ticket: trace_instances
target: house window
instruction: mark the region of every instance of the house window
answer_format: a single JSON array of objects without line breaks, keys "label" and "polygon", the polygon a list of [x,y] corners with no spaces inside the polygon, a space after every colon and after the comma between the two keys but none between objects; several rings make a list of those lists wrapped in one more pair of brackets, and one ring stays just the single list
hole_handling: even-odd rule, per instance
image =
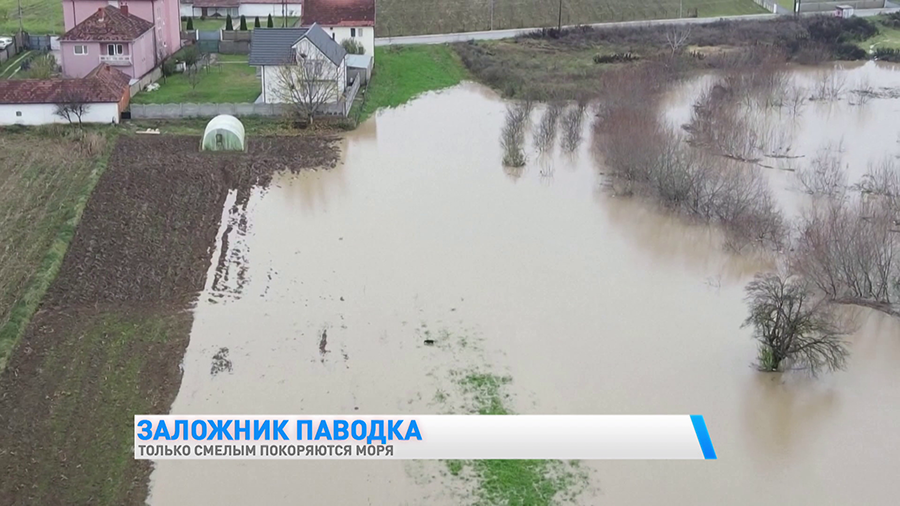
[{"label": "house window", "polygon": [[352,37],[356,37],[356,30],[355,28],[351,28],[350,31],[350,36]]},{"label": "house window", "polygon": [[79,55],[86,55],[88,54],[88,50],[86,45],[75,45],[74,48],[74,54]]},{"label": "house window", "polygon": [[22,112],[20,111],[16,111],[16,115],[17,117],[21,117],[22,116]]},{"label": "house window", "polygon": [[124,48],[122,44],[107,44],[107,54],[111,56],[120,55],[124,54]]}]

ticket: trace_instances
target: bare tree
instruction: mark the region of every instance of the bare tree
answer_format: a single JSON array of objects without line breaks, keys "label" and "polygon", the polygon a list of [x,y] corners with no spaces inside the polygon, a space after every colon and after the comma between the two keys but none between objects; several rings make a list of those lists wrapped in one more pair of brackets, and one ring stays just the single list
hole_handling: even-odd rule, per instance
[{"label": "bare tree", "polygon": [[900,211],[892,198],[870,193],[827,203],[816,207],[806,213],[800,224],[800,232],[791,260],[793,269],[807,279],[834,302],[866,306],[891,314],[900,316],[900,225]]},{"label": "bare tree", "polygon": [[794,84],[787,87],[782,104],[788,109],[789,114],[793,117],[799,116],[804,106],[808,100],[809,92],[806,88],[795,84]]},{"label": "bare tree", "polygon": [[845,150],[842,142],[836,145],[828,143],[821,147],[811,161],[810,165],[799,170],[796,175],[803,191],[814,196],[822,196],[835,199],[843,198],[847,189],[847,177],[844,169],[843,154]]},{"label": "bare tree", "polygon": [[851,105],[857,105],[862,106],[868,103],[870,99],[874,98],[878,96],[868,76],[863,76],[858,82],[856,88],[850,91],[853,95],[850,101]]},{"label": "bare tree", "polygon": [[558,120],[562,112],[562,105],[555,103],[551,103],[546,108],[534,133],[534,140],[536,148],[542,153],[551,150],[556,140]]},{"label": "bare tree", "polygon": [[743,326],[753,328],[755,338],[759,343],[759,370],[772,372],[790,369],[804,369],[815,375],[823,369],[831,371],[843,369],[849,352],[847,345],[843,338],[847,333],[845,326],[840,323],[824,299],[815,300],[812,291],[805,281],[798,277],[769,274],[758,274],[746,288],[750,313]]},{"label": "bare tree", "polygon": [[666,37],[667,45],[671,50],[673,56],[680,52],[687,44],[691,34],[691,27],[688,25],[671,25],[666,32]]},{"label": "bare tree", "polygon": [[325,56],[318,52],[312,56],[302,52],[297,54],[283,65],[277,67],[275,95],[280,102],[290,104],[297,115],[312,124],[315,116],[323,112],[327,104],[337,102],[340,98],[339,80],[340,76],[338,67],[330,62]]},{"label": "bare tree", "polygon": [[82,119],[90,107],[90,105],[87,100],[87,95],[85,91],[79,87],[68,86],[61,95],[59,101],[55,105],[54,114],[65,119],[71,124],[77,122],[78,126],[82,127]]},{"label": "bare tree", "polygon": [[526,163],[526,157],[524,151],[524,146],[525,130],[530,111],[533,106],[529,101],[517,104],[507,106],[506,121],[501,132],[501,136],[500,143],[503,150],[503,165],[514,168],[523,167]]},{"label": "bare tree", "polygon": [[844,91],[846,83],[846,76],[842,73],[833,69],[820,71],[817,76],[814,91],[813,99],[821,101],[835,101],[840,99]]},{"label": "bare tree", "polygon": [[191,66],[186,66],[185,73],[186,78],[192,90],[195,90],[200,81],[200,69],[196,64]]},{"label": "bare tree", "polygon": [[581,102],[564,113],[560,121],[563,129],[562,136],[562,146],[565,152],[572,153],[577,149],[582,140],[582,127],[586,109],[586,105]]}]

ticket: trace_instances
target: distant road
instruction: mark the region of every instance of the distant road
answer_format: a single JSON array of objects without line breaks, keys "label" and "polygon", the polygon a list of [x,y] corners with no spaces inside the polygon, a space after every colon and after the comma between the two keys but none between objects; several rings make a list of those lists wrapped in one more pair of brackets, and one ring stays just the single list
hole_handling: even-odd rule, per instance
[{"label": "distant road", "polygon": [[[511,38],[541,29],[541,27],[529,28],[468,32],[411,36],[375,38],[375,46],[435,44],[462,42],[473,40],[495,40]],[[776,14],[761,14],[702,18],[683,18],[603,23],[596,23],[584,25],[568,25],[563,28],[573,28],[579,26],[588,26],[596,28],[640,27],[677,24],[708,24],[723,20],[757,20],[774,18]],[[855,11],[857,16],[867,17],[889,12],[900,11],[898,8],[887,8]],[[808,13],[804,15],[813,15],[822,13]]]}]

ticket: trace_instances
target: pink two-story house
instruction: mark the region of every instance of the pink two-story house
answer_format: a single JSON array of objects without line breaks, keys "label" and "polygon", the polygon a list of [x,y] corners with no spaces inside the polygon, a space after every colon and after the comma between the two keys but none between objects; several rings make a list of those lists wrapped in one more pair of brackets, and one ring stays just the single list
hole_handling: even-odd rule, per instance
[{"label": "pink two-story house", "polygon": [[87,0],[63,0],[66,33],[60,38],[63,72],[66,77],[84,77],[99,64],[104,63],[114,66],[134,79],[139,79],[160,64],[162,60],[180,49],[180,22],[178,0],[134,0],[128,3],[111,1]]}]

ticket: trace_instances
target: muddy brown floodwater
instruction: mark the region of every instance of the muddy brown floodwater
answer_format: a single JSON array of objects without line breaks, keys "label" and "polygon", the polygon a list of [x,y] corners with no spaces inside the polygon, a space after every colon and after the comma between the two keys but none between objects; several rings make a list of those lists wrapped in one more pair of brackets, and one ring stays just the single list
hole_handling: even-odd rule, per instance
[{"label": "muddy brown floodwater", "polygon": [[[503,170],[499,138],[506,106],[495,94],[475,84],[464,84],[379,114],[346,138],[342,161],[334,170],[277,176],[269,188],[256,190],[244,212],[225,204],[220,245],[197,307],[180,390],[171,412],[204,414],[439,413],[444,409],[433,398],[445,379],[436,372],[480,361],[513,378],[511,410],[521,413],[704,413],[720,459],[715,462],[586,462],[592,482],[583,504],[753,504],[774,500],[797,504],[894,504],[900,488],[896,475],[900,444],[900,322],[864,311],[847,371],[815,379],[758,373],[750,366],[757,352],[748,331],[739,327],[745,316],[742,287],[765,264],[724,254],[715,231],[686,225],[632,202],[609,197],[601,188],[591,153],[588,120],[582,127],[584,142],[570,155],[558,146],[539,157],[529,132],[526,148],[530,163],[519,176]],[[159,461],[152,476],[150,504],[459,504],[461,500],[439,462]],[[899,152],[896,141],[900,99],[875,99],[863,107],[832,104],[827,125],[811,105],[798,130],[797,152],[815,150],[823,136],[843,138],[853,161]],[[480,341],[480,351],[467,355],[453,352],[439,341],[462,333]],[[699,84],[689,83],[669,99],[673,118],[689,107]],[[899,72],[868,67],[846,71],[852,78],[864,73],[891,86],[900,84]],[[434,347],[423,344],[423,335],[438,341]],[[217,369],[226,348],[228,367]],[[532,132],[543,109],[532,113]]]}]

